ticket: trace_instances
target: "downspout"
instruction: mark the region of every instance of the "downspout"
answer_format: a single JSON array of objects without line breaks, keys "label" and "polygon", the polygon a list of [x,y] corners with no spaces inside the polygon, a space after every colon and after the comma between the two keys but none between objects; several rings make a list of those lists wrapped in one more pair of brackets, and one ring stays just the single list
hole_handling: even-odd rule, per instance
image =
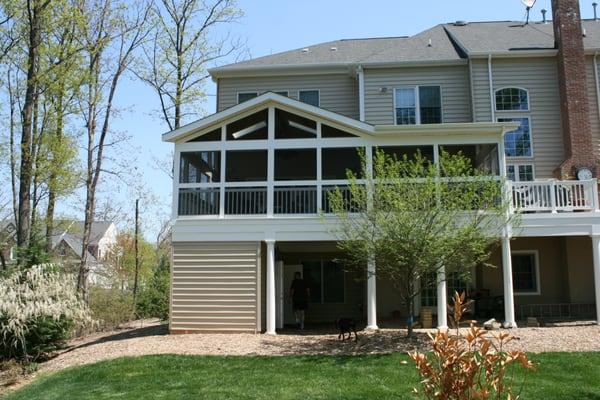
[{"label": "downspout", "polygon": [[357,68],[358,79],[359,99],[359,120],[364,123],[365,120],[365,91],[364,76],[364,72],[361,64]]},{"label": "downspout", "polygon": [[594,73],[595,81],[595,85],[597,100],[597,106],[599,118],[600,118],[600,92],[598,66],[597,57],[599,52],[595,52],[594,54],[593,61]]},{"label": "downspout", "polygon": [[495,122],[496,121],[495,114],[495,105],[493,89],[493,84],[492,63],[492,56],[490,53],[488,56],[488,70],[489,92],[490,98],[491,118],[491,122]]}]

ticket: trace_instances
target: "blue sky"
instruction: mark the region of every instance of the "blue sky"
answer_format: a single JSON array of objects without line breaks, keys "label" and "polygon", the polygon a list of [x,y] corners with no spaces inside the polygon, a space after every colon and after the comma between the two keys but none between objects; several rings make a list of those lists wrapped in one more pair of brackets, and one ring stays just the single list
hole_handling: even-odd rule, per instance
[{"label": "blue sky", "polygon": [[[433,0],[427,1],[385,0],[358,1],[354,0],[239,0],[239,5],[246,15],[239,21],[228,28],[233,35],[246,39],[250,56],[256,57],[322,42],[344,38],[352,38],[412,35],[439,23],[457,21],[510,20],[523,21],[525,16],[525,8],[519,0]],[[166,129],[164,123],[155,117],[158,104],[152,92],[141,83],[128,79],[120,86],[119,105],[125,109],[113,126],[116,130],[128,133],[134,150],[129,150],[133,159],[131,165],[136,165],[143,176],[147,187],[157,195],[159,200],[145,214],[147,230],[151,238],[156,227],[155,214],[160,213],[162,218],[169,215],[172,184],[167,175],[154,167],[154,157],[165,158],[172,146],[161,142],[161,135]],[[207,87],[208,98],[199,114],[209,114],[215,111],[214,95],[217,90],[211,81]],[[551,14],[550,0],[538,0],[531,14],[533,20],[541,20],[541,9],[547,9],[549,18]],[[593,18],[592,0],[583,0],[581,4],[583,18]],[[125,202],[131,194],[123,187],[119,195]]]}]

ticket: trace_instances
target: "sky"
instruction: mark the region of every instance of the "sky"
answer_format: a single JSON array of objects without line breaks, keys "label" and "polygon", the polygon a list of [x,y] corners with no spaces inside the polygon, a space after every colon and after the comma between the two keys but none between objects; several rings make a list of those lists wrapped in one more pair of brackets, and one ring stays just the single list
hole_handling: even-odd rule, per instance
[{"label": "sky", "polygon": [[[418,1],[398,0],[373,0],[369,1],[343,0],[238,0],[238,4],[245,14],[241,20],[231,25],[228,29],[232,36],[241,38],[247,42],[249,56],[253,58],[333,40],[346,38],[383,37],[413,35],[436,24],[460,20],[469,21],[507,20],[525,21],[525,7],[520,0],[422,0]],[[165,158],[173,148],[171,144],[161,142],[161,134],[167,130],[165,124],[157,118],[158,102],[148,87],[130,77],[120,85],[117,104],[124,110],[114,122],[113,128],[129,135],[131,139],[126,151],[130,154],[132,161],[130,165],[141,173],[146,187],[157,196],[152,205],[143,205],[145,212],[143,216],[147,237],[152,238],[156,231],[160,220],[170,216],[172,182],[166,173],[156,168],[155,158]],[[199,116],[214,113],[216,86],[210,81],[205,89],[209,95],[202,109],[198,111]],[[548,19],[551,15],[550,0],[538,0],[531,12],[531,20],[541,20],[541,9],[548,9]],[[592,0],[584,0],[580,2],[583,18],[593,18]],[[126,187],[114,194],[123,201],[133,205],[130,192]]]}]

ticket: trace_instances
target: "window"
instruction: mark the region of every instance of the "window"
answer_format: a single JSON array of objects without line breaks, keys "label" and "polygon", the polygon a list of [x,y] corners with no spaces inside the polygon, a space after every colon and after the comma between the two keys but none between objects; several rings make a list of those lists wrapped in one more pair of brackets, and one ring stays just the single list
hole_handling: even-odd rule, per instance
[{"label": "window", "polygon": [[303,278],[310,290],[310,303],[326,303],[330,304],[337,303],[345,303],[345,273],[342,265],[333,261],[307,261],[302,262],[303,268]]},{"label": "window", "polygon": [[535,176],[534,173],[534,169],[533,165],[529,164],[520,164],[516,165],[512,164],[507,166],[507,179],[516,182],[533,181]]},{"label": "window", "polygon": [[267,150],[235,150],[226,152],[226,182],[252,182],[267,181]]},{"label": "window", "polygon": [[469,159],[472,167],[491,175],[499,175],[500,170],[499,166],[498,147],[496,144],[467,144],[465,145],[444,145],[440,146],[440,153],[444,151],[451,155],[456,155],[460,154],[464,157]]},{"label": "window", "polygon": [[318,107],[320,106],[320,97],[319,90],[300,90],[298,96],[299,101]]},{"label": "window", "polygon": [[322,149],[322,179],[327,180],[347,179],[347,170],[350,170],[355,176],[359,177],[362,171],[361,164],[361,159],[358,148],[351,148],[326,148]]},{"label": "window", "polygon": [[394,97],[395,107],[395,124],[400,125],[429,124],[442,123],[441,90],[440,86],[416,86],[418,87],[400,88],[395,89]]},{"label": "window", "polygon": [[515,294],[528,295],[540,295],[539,280],[538,254],[534,251],[525,251],[523,252],[513,252],[512,255],[513,285]]},{"label": "window", "polygon": [[531,157],[532,155],[530,120],[527,116],[524,118],[498,118],[498,122],[517,122],[521,124],[516,130],[505,133],[505,153],[507,157]]},{"label": "window", "polygon": [[301,180],[316,180],[316,149],[277,149],[275,152],[275,180],[278,181]]},{"label": "window", "polygon": [[288,91],[274,91],[274,93],[285,97],[288,97]]},{"label": "window", "polygon": [[238,104],[242,103],[258,96],[258,93],[256,92],[246,92],[244,93],[238,93]]},{"label": "window", "polygon": [[[426,276],[421,288],[421,305],[427,307],[437,307],[437,276],[435,273],[431,273]],[[451,298],[455,292],[462,293],[468,291],[468,286],[464,279],[460,278],[459,274],[455,273],[447,273],[446,279],[447,297]]]},{"label": "window", "polygon": [[529,111],[529,102],[528,93],[525,89],[517,88],[504,88],[496,91],[495,95],[496,109],[498,111]]},{"label": "window", "polygon": [[220,151],[201,151],[197,152],[182,152],[180,156],[180,170],[179,183],[203,183],[220,182],[221,156]]}]

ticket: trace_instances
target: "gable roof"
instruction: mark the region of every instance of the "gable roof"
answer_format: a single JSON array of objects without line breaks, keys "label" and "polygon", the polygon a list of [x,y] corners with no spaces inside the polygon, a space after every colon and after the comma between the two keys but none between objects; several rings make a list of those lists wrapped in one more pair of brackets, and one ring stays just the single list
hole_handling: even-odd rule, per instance
[{"label": "gable roof", "polygon": [[235,116],[242,112],[256,108],[258,110],[263,109],[269,104],[286,106],[314,116],[320,118],[332,121],[341,125],[361,130],[366,133],[371,133],[374,129],[373,125],[358,121],[352,118],[318,107],[307,104],[294,99],[271,92],[267,92],[249,100],[181,127],[175,130],[166,133],[162,135],[163,142],[175,142],[192,135],[198,131],[217,124]]},{"label": "gable roof", "polygon": [[[81,235],[67,233],[52,235],[52,249],[55,249],[63,242],[70,247],[79,259],[81,257],[83,246],[83,240]],[[87,251],[87,258],[88,262],[95,262],[96,260],[93,254]]]},{"label": "gable roof", "polygon": [[[488,22],[473,22],[464,24],[452,23],[441,24],[409,37],[391,37],[356,39],[344,39],[327,42],[226,65],[208,70],[214,78],[230,73],[247,73],[258,70],[282,68],[322,68],[335,66],[346,67],[360,65],[367,66],[406,65],[422,63],[441,63],[464,62],[465,58],[486,54],[555,51],[553,27],[551,21],[545,24],[533,22],[526,25],[518,21],[492,21]],[[585,31],[584,48],[589,51],[600,50],[600,21],[582,20],[582,26]]]}]

